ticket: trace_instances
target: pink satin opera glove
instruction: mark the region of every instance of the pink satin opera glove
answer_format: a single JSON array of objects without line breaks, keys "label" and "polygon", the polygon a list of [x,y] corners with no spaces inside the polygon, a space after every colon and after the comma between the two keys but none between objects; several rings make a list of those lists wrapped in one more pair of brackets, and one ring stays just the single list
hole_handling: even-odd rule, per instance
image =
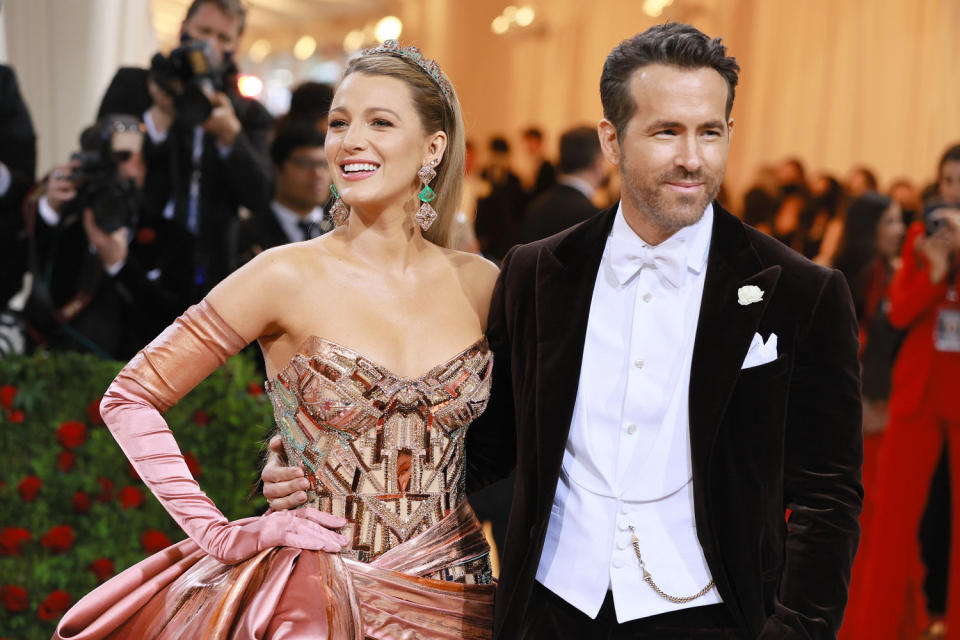
[{"label": "pink satin opera glove", "polygon": [[175,521],[204,551],[225,564],[237,563],[271,547],[284,546],[338,553],[350,541],[331,529],[345,525],[344,519],[314,509],[274,512],[242,525],[229,522],[200,488],[190,473],[172,433],[161,414],[247,344],[205,300],[190,308],[131,360],[119,373],[103,397],[101,413],[106,424],[139,475]]}]

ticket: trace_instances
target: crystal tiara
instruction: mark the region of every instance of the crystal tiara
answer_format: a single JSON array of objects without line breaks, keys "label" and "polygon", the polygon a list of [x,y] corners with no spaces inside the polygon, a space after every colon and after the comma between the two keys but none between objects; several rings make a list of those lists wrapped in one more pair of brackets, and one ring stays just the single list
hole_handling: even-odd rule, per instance
[{"label": "crystal tiara", "polygon": [[433,79],[440,89],[449,104],[453,90],[444,77],[439,65],[436,61],[424,58],[418,47],[414,46],[401,47],[397,40],[387,40],[382,44],[373,48],[364,49],[361,53],[361,57],[376,54],[388,54],[405,58],[414,62]]}]

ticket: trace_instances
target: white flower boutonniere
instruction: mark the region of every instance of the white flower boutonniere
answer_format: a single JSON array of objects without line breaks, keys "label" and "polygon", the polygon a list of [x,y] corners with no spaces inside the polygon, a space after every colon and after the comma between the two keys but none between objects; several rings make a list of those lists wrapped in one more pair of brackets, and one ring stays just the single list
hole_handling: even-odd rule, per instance
[{"label": "white flower boutonniere", "polygon": [[748,286],[743,286],[738,289],[738,301],[740,305],[745,306],[761,301],[763,299],[764,291],[755,285],[746,285]]}]

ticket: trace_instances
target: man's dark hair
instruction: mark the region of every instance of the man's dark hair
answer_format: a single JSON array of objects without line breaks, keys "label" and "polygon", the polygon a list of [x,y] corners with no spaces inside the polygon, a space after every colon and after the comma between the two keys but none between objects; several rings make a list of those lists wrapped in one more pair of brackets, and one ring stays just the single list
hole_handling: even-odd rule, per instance
[{"label": "man's dark hair", "polygon": [[953,145],[946,150],[942,156],[938,165],[937,180],[938,182],[942,177],[943,169],[946,163],[951,162],[960,162],[960,143]]},{"label": "man's dark hair", "polygon": [[324,135],[313,126],[302,124],[290,124],[277,129],[270,147],[270,156],[275,167],[281,168],[296,150],[305,147],[323,147],[325,140]]},{"label": "man's dark hair", "polygon": [[674,22],[655,26],[622,42],[607,57],[601,76],[600,91],[604,117],[615,125],[618,137],[622,137],[623,131],[635,112],[636,104],[630,93],[630,81],[637,68],[653,64],[669,65],[684,69],[711,68],[717,71],[727,83],[728,91],[726,106],[726,118],[731,114],[740,66],[733,57],[726,55],[726,49],[720,38],[711,38],[690,25]]},{"label": "man's dark hair", "polygon": [[227,15],[237,18],[239,22],[239,34],[243,33],[245,27],[246,13],[246,9],[240,0],[193,0],[188,9],[185,17],[185,21],[190,19],[200,8],[203,4],[211,4],[215,6]]},{"label": "man's dark hair", "polygon": [[536,127],[529,127],[524,130],[522,134],[523,138],[535,138],[542,141],[543,137],[543,131]]},{"label": "man's dark hair", "polygon": [[288,117],[293,120],[309,121],[314,123],[328,115],[334,92],[330,85],[313,81],[308,81],[300,84],[292,91]]},{"label": "man's dark hair", "polygon": [[597,156],[601,154],[601,149],[598,134],[595,128],[586,126],[581,126],[569,130],[563,133],[560,139],[560,169],[565,174],[571,174],[590,167],[596,162]]}]

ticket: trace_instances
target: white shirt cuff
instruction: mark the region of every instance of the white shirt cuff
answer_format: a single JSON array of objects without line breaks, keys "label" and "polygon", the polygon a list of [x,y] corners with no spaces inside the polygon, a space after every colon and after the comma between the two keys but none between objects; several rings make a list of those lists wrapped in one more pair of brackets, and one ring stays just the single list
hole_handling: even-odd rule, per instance
[{"label": "white shirt cuff", "polygon": [[48,226],[53,227],[59,223],[60,219],[59,213],[54,210],[48,201],[47,196],[42,196],[38,202],[38,213],[43,220]]},{"label": "white shirt cuff", "polygon": [[104,266],[104,271],[111,277],[115,276],[122,270],[125,265],[125,260],[122,260],[110,266]]},{"label": "white shirt cuff", "polygon": [[160,144],[166,140],[168,132],[159,132],[156,127],[149,109],[143,113],[143,121],[149,137],[154,144]]},{"label": "white shirt cuff", "polygon": [[2,162],[0,162],[0,197],[5,196],[11,185],[12,181],[10,172],[7,166]]},{"label": "white shirt cuff", "polygon": [[226,158],[233,149],[233,145],[223,145],[217,140],[216,146],[221,158]]}]

